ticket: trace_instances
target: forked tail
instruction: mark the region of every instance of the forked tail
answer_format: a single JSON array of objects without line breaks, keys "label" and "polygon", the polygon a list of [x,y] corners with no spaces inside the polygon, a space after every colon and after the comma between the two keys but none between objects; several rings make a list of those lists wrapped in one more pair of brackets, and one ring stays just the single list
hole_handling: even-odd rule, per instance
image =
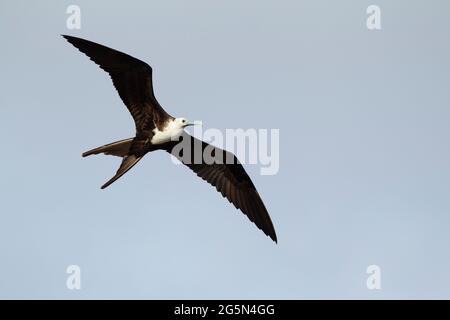
[{"label": "forked tail", "polygon": [[101,189],[105,189],[106,188],[122,176],[134,166],[138,162],[142,159],[142,155],[138,157],[134,155],[130,155],[124,157],[121,164],[114,177],[113,177],[102,186]]},{"label": "forked tail", "polygon": [[129,155],[130,150],[133,142],[133,138],[130,138],[114,142],[91,150],[87,151],[82,154],[83,157],[102,153],[106,155],[111,155],[115,156],[122,157],[122,162],[114,177],[112,178],[101,187],[103,189],[107,187],[118,179],[122,176],[134,166],[142,157],[142,156]]},{"label": "forked tail", "polygon": [[85,152],[81,155],[84,157],[96,154],[104,153],[106,155],[111,155],[120,157],[124,157],[129,154],[128,153],[130,149],[131,145],[133,141],[133,138],[129,138],[111,143]]}]

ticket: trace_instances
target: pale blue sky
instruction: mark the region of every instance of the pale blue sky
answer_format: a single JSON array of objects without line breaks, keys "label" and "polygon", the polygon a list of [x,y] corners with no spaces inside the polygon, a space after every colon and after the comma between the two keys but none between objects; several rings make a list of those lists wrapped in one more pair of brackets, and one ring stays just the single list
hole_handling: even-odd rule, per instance
[{"label": "pale blue sky", "polygon": [[[448,1],[376,1],[382,11],[382,31],[370,31],[365,27],[366,9],[373,1],[237,1],[178,0],[113,2],[105,1],[4,1],[0,2],[1,71],[0,76],[0,131],[2,138],[2,170],[0,182],[0,298],[8,298],[332,298],[450,298],[450,125],[449,56],[450,5]],[[172,114],[203,121],[206,128],[280,128],[280,173],[275,176],[260,176],[258,166],[245,166],[264,199],[277,231],[280,244],[276,245],[210,187],[184,167],[174,167],[164,153],[153,153],[106,191],[99,187],[115,173],[120,159],[104,156],[82,159],[80,153],[98,145],[133,136],[134,124],[107,75],[60,37],[60,33],[79,36],[114,47],[149,62],[154,70],[154,87],[160,103]],[[366,287],[366,267],[373,264],[382,267],[382,291],[369,291]],[[66,30],[66,7],[72,3],[82,7],[82,30]],[[82,291],[66,290],[66,266],[78,264],[82,271]]]}]

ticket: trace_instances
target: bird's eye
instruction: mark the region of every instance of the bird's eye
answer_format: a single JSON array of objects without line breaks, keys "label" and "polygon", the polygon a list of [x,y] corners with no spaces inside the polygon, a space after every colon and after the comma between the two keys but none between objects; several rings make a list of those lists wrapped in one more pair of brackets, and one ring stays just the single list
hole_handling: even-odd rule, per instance
[{"label": "bird's eye", "polygon": [[187,121],[183,119],[182,122],[183,123],[185,123]]}]

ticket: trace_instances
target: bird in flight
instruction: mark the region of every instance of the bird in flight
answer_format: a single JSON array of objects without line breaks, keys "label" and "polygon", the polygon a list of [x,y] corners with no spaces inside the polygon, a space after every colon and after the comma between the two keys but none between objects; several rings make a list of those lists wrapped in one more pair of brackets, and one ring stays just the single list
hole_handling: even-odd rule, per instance
[{"label": "bird in flight", "polygon": [[[136,137],[114,142],[88,151],[81,155],[84,157],[101,153],[116,156],[123,158],[121,164],[115,175],[100,188],[106,188],[122,176],[141,160],[147,153],[158,150],[162,150],[171,153],[201,178],[213,186],[238,209],[242,211],[253,223],[276,243],[277,237],[270,217],[261,198],[249,176],[234,154],[197,139],[189,135],[183,128],[196,124],[184,118],[175,118],[168,114],[160,105],[154,95],[152,81],[152,68],[146,63],[126,54],[99,44],[83,39],[66,35],[62,35],[66,40],[87,56],[102,69],[109,74],[120,97],[134,119],[136,130]],[[209,157],[202,156],[207,153]]]}]

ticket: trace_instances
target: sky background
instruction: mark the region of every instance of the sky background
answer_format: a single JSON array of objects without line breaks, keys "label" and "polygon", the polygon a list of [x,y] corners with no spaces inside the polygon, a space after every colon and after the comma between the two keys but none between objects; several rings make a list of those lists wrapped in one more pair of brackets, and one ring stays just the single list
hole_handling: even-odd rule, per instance
[{"label": "sky background", "polygon": [[[0,298],[50,298],[73,299],[92,298],[185,299],[250,298],[272,299],[355,298],[450,298],[450,89],[449,1],[364,1],[171,0],[167,1],[23,1],[1,0],[0,7],[1,70],[0,75],[0,133],[2,137],[0,187]],[[246,166],[270,213],[280,242],[275,244],[208,185],[183,166],[174,166],[165,153],[152,153],[106,191],[99,187],[114,174],[121,160],[106,155],[81,159],[82,151],[134,135],[134,124],[105,73],[60,37],[60,33],[78,36],[121,50],[149,63],[154,69],[154,87],[157,98],[170,114],[203,121],[205,128],[239,128],[280,129],[280,172],[273,176],[260,176],[259,165]],[[382,31],[369,31],[366,26],[366,7],[375,3],[381,7]],[[81,7],[81,30],[66,29],[66,8],[73,3]],[[75,264],[81,267],[81,290],[66,289],[66,267]],[[381,269],[381,290],[366,289],[366,267],[377,264]]]}]

